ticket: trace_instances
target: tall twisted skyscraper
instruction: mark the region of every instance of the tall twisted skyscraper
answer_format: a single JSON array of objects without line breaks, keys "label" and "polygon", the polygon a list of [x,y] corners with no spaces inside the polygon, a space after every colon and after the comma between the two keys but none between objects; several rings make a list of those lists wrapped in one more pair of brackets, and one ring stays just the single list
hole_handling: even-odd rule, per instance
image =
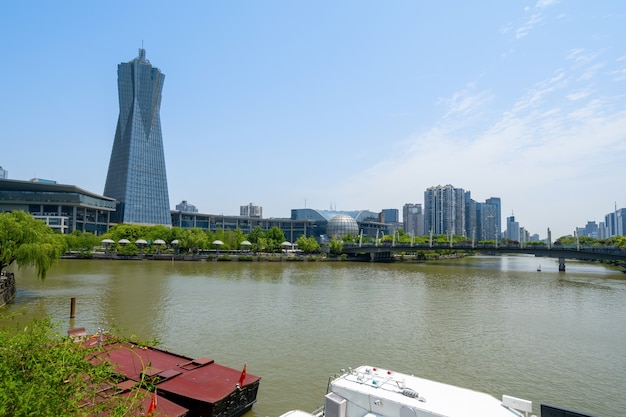
[{"label": "tall twisted skyscraper", "polygon": [[115,222],[123,223],[144,224],[151,225],[156,224],[171,225],[171,219],[160,117],[161,95],[165,76],[145,58],[145,49],[139,49],[139,56],[130,62],[118,64],[118,87],[120,111],[104,191],[104,195],[118,200]]}]

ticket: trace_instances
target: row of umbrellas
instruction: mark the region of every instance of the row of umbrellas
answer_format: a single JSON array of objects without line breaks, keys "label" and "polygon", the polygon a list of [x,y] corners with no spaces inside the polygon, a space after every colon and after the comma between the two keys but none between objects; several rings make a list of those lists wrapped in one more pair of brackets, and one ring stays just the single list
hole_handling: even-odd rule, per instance
[{"label": "row of umbrellas", "polygon": [[[100,242],[106,245],[114,244],[116,242],[111,239],[104,239]],[[134,244],[143,245],[149,244],[145,239],[141,239],[137,239]],[[167,243],[164,240],[158,239],[151,243],[158,245],[163,245]],[[127,239],[121,239],[117,242],[120,244],[127,244],[132,243]],[[281,246],[286,247],[291,247],[293,243],[286,241],[281,244]],[[223,245],[224,243],[220,240],[216,240],[211,243],[214,245]],[[252,246],[251,242],[247,241],[240,242],[242,246]],[[174,240],[170,243],[173,245],[177,245],[179,242],[178,240]]]},{"label": "row of umbrellas", "polygon": [[[160,239],[158,239],[151,243],[158,245],[162,245],[166,244],[165,240]],[[149,243],[145,240],[141,239],[137,239],[134,244],[145,245]],[[103,239],[100,243],[107,244],[114,244],[115,242],[114,240],[110,239]],[[121,239],[117,242],[120,244],[127,244],[131,243],[130,240],[126,239]],[[175,240],[170,243],[174,245],[178,244],[178,240]]]}]

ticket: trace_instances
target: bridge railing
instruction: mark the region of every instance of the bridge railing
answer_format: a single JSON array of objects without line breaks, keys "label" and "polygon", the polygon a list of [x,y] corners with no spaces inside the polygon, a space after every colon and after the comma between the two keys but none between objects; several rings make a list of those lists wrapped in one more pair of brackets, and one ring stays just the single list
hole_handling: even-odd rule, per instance
[{"label": "bridge railing", "polygon": [[600,254],[624,256],[626,259],[626,249],[613,246],[553,245],[549,247],[547,245],[509,244],[461,243],[451,244],[448,242],[439,242],[414,244],[404,243],[383,242],[378,244],[344,244],[343,249],[344,252],[356,252],[360,249],[367,251],[374,249],[378,251],[384,251],[388,249],[393,252],[407,251],[456,249],[459,250],[491,250],[501,252],[508,250],[513,250],[518,251],[523,250],[530,253],[534,251],[539,252],[555,252],[559,251],[576,252],[583,252],[589,254]]}]

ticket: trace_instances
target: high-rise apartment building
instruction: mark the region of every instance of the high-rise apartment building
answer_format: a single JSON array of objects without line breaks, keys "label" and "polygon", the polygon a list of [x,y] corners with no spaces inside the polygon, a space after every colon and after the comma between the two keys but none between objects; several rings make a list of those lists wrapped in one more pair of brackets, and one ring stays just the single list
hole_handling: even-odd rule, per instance
[{"label": "high-rise apartment building", "polygon": [[471,236],[479,241],[484,240],[489,240],[493,241],[500,240],[501,233],[499,226],[500,221],[499,214],[499,205],[486,202],[483,203],[475,202],[476,214],[476,221],[475,225],[471,231]]},{"label": "high-rise apartment building", "polygon": [[495,222],[494,224],[495,228],[494,235],[493,239],[500,240],[502,235],[503,230],[501,221],[502,217],[501,210],[501,199],[498,197],[491,197],[485,201],[485,204],[491,205],[493,208],[493,213],[495,218]]},{"label": "high-rise apartment building", "polygon": [[471,191],[467,191],[464,193],[465,215],[465,236],[470,239],[477,239],[476,233],[478,208],[478,206],[481,205],[471,198]]},{"label": "high-rise apartment building", "polygon": [[451,185],[443,185],[427,188],[424,194],[424,228],[427,233],[440,234],[452,234],[461,236],[465,235],[465,205],[464,190],[461,188],[456,188]]},{"label": "high-rise apartment building", "polygon": [[404,230],[407,234],[411,234],[415,236],[424,236],[424,221],[422,209],[422,205],[420,204],[407,203],[403,207],[403,224]]},{"label": "high-rise apartment building", "polygon": [[161,95],[165,76],[147,60],[145,50],[141,48],[138,57],[129,62],[118,64],[118,88],[120,109],[104,192],[105,196],[115,198],[118,202],[115,221],[121,223],[128,223],[152,225],[156,224],[171,225],[171,218],[163,144],[160,119]]}]

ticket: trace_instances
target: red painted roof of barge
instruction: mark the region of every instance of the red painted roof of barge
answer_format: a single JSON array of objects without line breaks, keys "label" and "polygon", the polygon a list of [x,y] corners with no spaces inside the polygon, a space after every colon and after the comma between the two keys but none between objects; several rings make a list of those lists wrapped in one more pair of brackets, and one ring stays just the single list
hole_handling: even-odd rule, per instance
[{"label": "red painted roof of barge", "polygon": [[[194,398],[206,402],[214,403],[229,396],[235,390],[242,372],[231,368],[213,363],[212,364],[198,368],[189,372],[163,382],[158,385],[161,390],[172,392],[190,398]],[[247,373],[243,383],[244,386],[250,384],[259,380],[261,378]],[[205,388],[210,386],[210,390]]]},{"label": "red painted roof of barge", "polygon": [[[205,402],[214,403],[228,396],[235,390],[241,376],[242,371],[214,363],[213,359],[203,358],[195,359],[163,350],[139,346],[131,343],[108,343],[104,342],[102,354],[112,362],[119,372],[128,378],[137,381],[141,381],[143,372],[148,376],[155,376],[159,379],[154,381],[159,390],[166,391]],[[259,381],[260,377],[247,373],[242,385],[246,386]],[[94,341],[90,343],[98,343]]]}]

